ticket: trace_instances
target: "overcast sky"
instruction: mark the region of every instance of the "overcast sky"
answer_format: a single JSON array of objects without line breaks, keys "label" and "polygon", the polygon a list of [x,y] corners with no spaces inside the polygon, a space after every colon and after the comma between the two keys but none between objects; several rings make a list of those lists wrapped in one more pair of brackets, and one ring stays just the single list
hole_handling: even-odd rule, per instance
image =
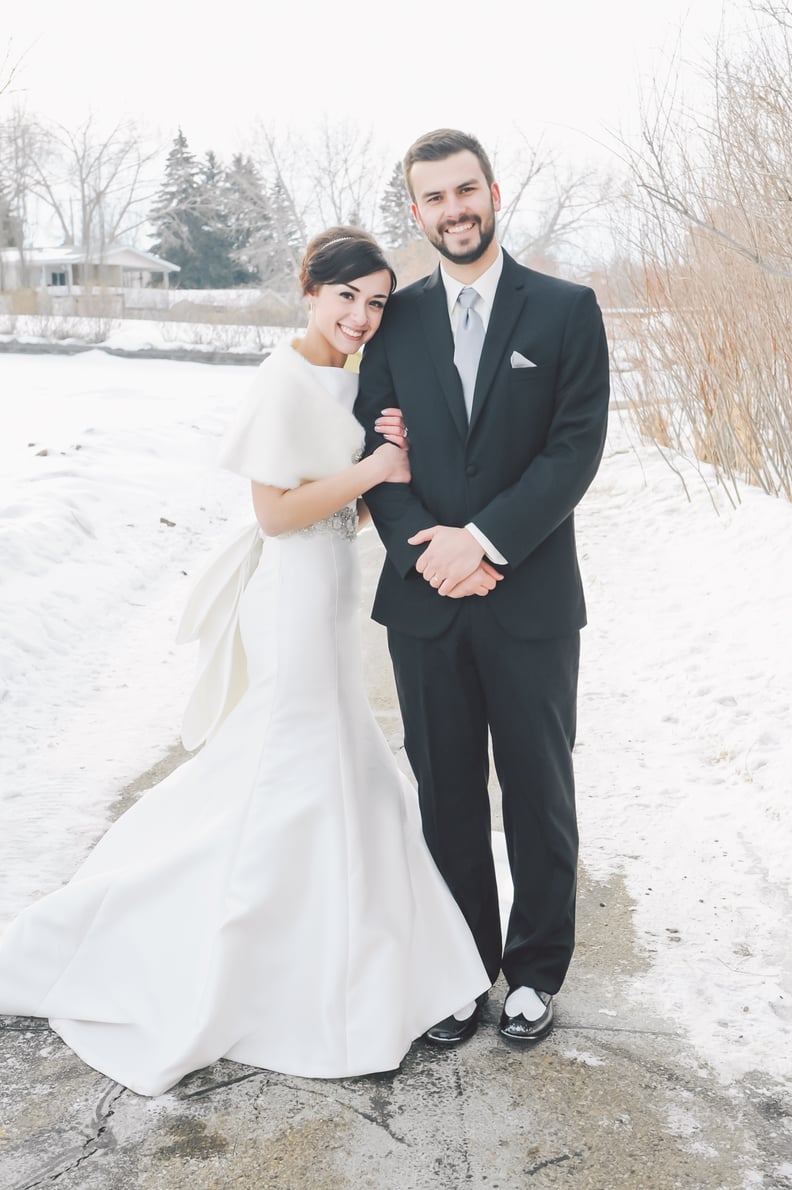
[{"label": "overcast sky", "polygon": [[512,130],[519,127],[530,139],[549,138],[582,160],[608,129],[627,126],[635,109],[640,80],[663,71],[678,38],[686,59],[698,62],[716,38],[721,18],[722,0],[672,0],[643,4],[634,0],[560,0],[512,5],[456,0],[443,4],[425,0],[346,4],[322,0],[258,0],[228,0],[204,9],[184,0],[138,0],[124,7],[95,0],[36,0],[15,6],[0,35],[0,53],[10,37],[12,58],[23,57],[15,79],[15,94],[0,99],[0,119],[14,100],[23,100],[30,110],[75,126],[92,110],[107,120],[129,115],[154,139],[168,145],[180,124],[196,153],[213,147],[222,157],[246,146],[254,121],[308,128],[326,117],[351,120],[375,131],[396,158],[419,133],[443,125],[463,127],[490,144],[507,142]]}]

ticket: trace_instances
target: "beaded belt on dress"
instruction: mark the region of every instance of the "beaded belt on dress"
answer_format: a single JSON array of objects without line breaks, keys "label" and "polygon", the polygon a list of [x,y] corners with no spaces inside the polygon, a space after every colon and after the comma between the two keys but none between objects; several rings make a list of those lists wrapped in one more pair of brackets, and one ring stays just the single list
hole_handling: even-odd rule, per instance
[{"label": "beaded belt on dress", "polygon": [[329,517],[316,522],[301,529],[281,534],[281,538],[329,533],[335,533],[347,539],[356,538],[358,518],[355,504],[350,504],[343,507]]}]

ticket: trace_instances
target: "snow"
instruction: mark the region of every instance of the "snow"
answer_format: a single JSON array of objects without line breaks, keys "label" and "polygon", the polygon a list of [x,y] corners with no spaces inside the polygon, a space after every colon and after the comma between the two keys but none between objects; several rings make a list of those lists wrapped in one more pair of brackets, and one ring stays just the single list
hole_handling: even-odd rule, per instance
[{"label": "snow", "polygon": [[230,411],[250,383],[248,368],[140,360],[129,363],[92,351],[75,357],[0,355],[0,723],[0,810],[2,821],[0,913],[7,913],[65,879],[108,820],[110,802],[124,784],[160,757],[176,736],[195,658],[171,643],[190,575],[227,530],[227,520],[245,523],[248,498],[233,477],[214,470],[215,444]]},{"label": "snow", "polygon": [[[11,342],[28,345],[47,344],[56,341],[72,347],[91,345],[132,352],[150,349],[175,351],[180,350],[209,353],[219,351],[234,354],[261,353],[269,351],[284,335],[295,332],[281,328],[225,322],[114,318],[107,316],[96,316],[59,314],[15,315],[4,313],[0,307],[0,342]],[[208,308],[205,317],[209,317],[212,311]]]},{"label": "snow", "polygon": [[[787,621],[792,599],[792,506],[745,486],[733,507],[706,470],[676,457],[673,470],[652,445],[636,441],[615,410],[603,465],[578,514],[578,536],[591,622],[583,634],[577,770],[583,865],[598,880],[621,875],[634,904],[634,931],[649,963],[631,979],[630,994],[659,1014],[668,1013],[685,1028],[702,1058],[727,1082],[756,1071],[781,1080],[788,1078],[792,1036],[792,960],[788,940],[792,819],[787,812],[792,768],[792,649]],[[219,434],[251,381],[248,367],[115,358],[94,350],[77,356],[0,355],[0,926],[34,897],[64,882],[108,823],[120,790],[173,746],[192,677],[194,652],[173,646],[174,630],[190,581],[217,546],[250,516],[245,485],[214,467]],[[127,325],[127,344],[141,343],[148,330]]]},{"label": "snow", "polygon": [[792,772],[792,641],[787,620],[792,603],[792,505],[749,487],[740,488],[741,502],[733,508],[708,471],[675,457],[677,475],[654,447],[632,441],[621,423],[614,421],[605,460],[579,514],[578,530],[591,624],[583,634],[579,729],[576,758],[584,864],[592,875],[605,875],[620,867],[635,903],[634,923],[653,963],[635,982],[634,992],[684,1023],[692,1039],[726,1078],[757,1070],[788,1078],[792,1067],[792,954],[788,934],[792,827],[788,809]]}]

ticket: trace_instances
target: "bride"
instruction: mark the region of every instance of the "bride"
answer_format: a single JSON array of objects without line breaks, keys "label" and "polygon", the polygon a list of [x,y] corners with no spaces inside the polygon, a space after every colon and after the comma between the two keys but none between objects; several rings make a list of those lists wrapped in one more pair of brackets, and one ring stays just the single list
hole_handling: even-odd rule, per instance
[{"label": "bride", "polygon": [[364,685],[358,620],[357,499],[376,484],[410,482],[398,411],[385,411],[378,428],[388,440],[362,459],[363,430],[352,415],[358,376],[345,365],[377,330],[396,280],[375,241],[357,228],[332,228],[310,242],[300,276],[311,311],[304,338],[280,345],[259,367],[248,399],[223,441],[221,464],[251,481],[255,523],[226,548],[197,582],[182,619],[181,639],[200,639],[198,677],[184,716],[183,737],[187,747],[206,746],[142,798],[110,828],[68,884],[20,913],[0,942],[0,1013],[42,1017],[86,1063],[142,1095],[160,1095],[188,1073],[223,1058],[293,1075],[341,1078],[397,1068],[415,1038],[490,987],[472,937],[425,847],[413,788],[400,773],[369,708]]}]

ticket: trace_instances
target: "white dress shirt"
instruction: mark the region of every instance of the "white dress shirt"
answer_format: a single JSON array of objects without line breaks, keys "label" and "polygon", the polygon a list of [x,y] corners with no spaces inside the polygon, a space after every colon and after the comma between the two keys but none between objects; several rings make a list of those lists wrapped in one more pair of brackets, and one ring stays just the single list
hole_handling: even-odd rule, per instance
[{"label": "white dress shirt", "polygon": [[[501,275],[503,264],[503,252],[499,249],[497,259],[473,282],[462,282],[450,276],[441,265],[441,276],[446,293],[449,315],[452,331],[455,335],[461,312],[457,299],[462,289],[469,285],[476,290],[478,296],[472,307],[480,316],[486,333],[498,283]],[[471,522],[464,526],[481,546],[489,560],[500,565],[508,564],[506,558],[498,551],[490,540]]]}]

